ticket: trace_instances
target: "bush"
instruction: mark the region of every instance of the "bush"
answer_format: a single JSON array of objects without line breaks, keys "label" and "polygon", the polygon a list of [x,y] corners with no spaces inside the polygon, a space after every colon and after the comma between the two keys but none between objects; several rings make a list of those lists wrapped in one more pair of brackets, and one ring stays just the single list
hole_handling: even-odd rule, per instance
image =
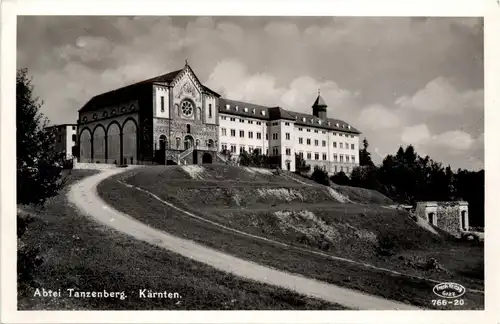
[{"label": "bush", "polygon": [[74,160],[72,159],[66,159],[63,163],[63,169],[70,170],[72,170],[74,166]]},{"label": "bush", "polygon": [[325,185],[329,186],[329,181],[328,174],[325,169],[315,165],[314,170],[311,176],[311,180],[312,180],[323,185]]},{"label": "bush", "polygon": [[299,154],[295,154],[295,159],[296,169],[295,173],[300,175],[309,173],[310,169],[310,165],[307,165],[305,161]]},{"label": "bush", "polygon": [[26,244],[20,239],[18,237],[17,244],[17,258],[18,280],[21,283],[28,284],[32,283],[33,278],[36,271],[41,265],[43,263],[43,259],[40,255],[40,249],[37,247],[30,246]]},{"label": "bush", "polygon": [[239,160],[238,161],[240,166],[259,167],[269,167],[269,159],[267,156],[263,155],[258,150],[254,150],[250,153],[244,150],[239,156]]},{"label": "bush", "polygon": [[350,180],[348,176],[343,172],[339,172],[335,174],[329,179],[332,181],[332,182],[338,185],[348,185],[350,184]]},{"label": "bush", "polygon": [[33,275],[38,267],[43,263],[43,259],[40,255],[40,248],[30,246],[24,243],[21,238],[28,229],[28,225],[36,219],[31,214],[18,209],[17,218],[17,258],[18,280],[26,284],[30,284],[33,278]]},{"label": "bush", "polygon": [[388,232],[379,235],[376,250],[379,255],[386,256],[390,256],[395,254],[396,252],[397,245],[396,243],[398,239],[395,234],[391,233],[392,232]]}]

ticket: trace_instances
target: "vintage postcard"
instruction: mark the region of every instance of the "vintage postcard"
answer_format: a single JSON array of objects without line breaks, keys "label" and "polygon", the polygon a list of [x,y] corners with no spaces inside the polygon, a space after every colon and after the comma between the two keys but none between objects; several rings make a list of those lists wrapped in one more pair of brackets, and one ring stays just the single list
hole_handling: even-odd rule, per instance
[{"label": "vintage postcard", "polygon": [[[485,35],[498,16],[484,4],[448,11],[393,11],[344,9],[337,12],[327,2],[293,3],[279,15],[276,4],[250,3],[220,11],[211,8],[190,10],[189,3],[130,2],[104,3],[101,9],[72,1],[58,8],[56,3],[4,3],[2,21],[12,34],[2,33],[2,226],[2,245],[11,243],[10,257],[2,260],[2,300],[8,313],[2,322],[72,321],[141,322],[351,322],[494,322],[497,283],[485,277],[496,265],[485,263],[487,246],[485,235],[488,211],[487,182],[485,166],[499,159],[485,160],[485,118],[494,123],[495,115],[486,115],[485,72],[490,54],[486,54]],[[250,9],[260,5],[261,14]]]}]

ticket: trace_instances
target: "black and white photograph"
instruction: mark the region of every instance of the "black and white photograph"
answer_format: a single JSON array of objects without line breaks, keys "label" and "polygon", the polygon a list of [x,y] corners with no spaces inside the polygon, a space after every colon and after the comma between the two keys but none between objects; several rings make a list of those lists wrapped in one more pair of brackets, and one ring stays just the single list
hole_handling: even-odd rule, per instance
[{"label": "black and white photograph", "polygon": [[16,225],[17,311],[168,311],[291,310],[296,311],[401,310],[485,311],[485,17],[385,16],[87,15],[18,15],[16,24],[15,151],[15,215],[8,215]]}]

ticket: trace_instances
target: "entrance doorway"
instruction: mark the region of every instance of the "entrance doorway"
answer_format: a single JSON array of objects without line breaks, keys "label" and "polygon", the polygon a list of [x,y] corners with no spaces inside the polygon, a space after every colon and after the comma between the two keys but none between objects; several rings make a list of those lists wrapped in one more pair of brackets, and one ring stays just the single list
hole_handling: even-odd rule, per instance
[{"label": "entrance doorway", "polygon": [[212,162],[212,155],[208,153],[204,153],[202,157],[202,163],[205,164],[211,164]]},{"label": "entrance doorway", "polygon": [[160,164],[165,164],[166,148],[167,144],[166,141],[166,137],[165,135],[161,135],[159,141],[159,148],[157,152],[157,162]]},{"label": "entrance doorway", "polygon": [[428,214],[428,220],[430,224],[435,225],[436,225],[435,222],[435,213],[432,213],[432,212]]},{"label": "entrance doorway", "polygon": [[466,220],[466,211],[461,211],[461,220],[462,228],[465,232],[466,231],[468,230]]},{"label": "entrance doorway", "polygon": [[287,161],[286,164],[287,171],[290,171],[291,167],[290,164],[291,163]]},{"label": "entrance doorway", "polygon": [[193,147],[194,141],[193,137],[189,135],[187,135],[186,137],[185,135],[184,142],[184,149],[186,150]]}]

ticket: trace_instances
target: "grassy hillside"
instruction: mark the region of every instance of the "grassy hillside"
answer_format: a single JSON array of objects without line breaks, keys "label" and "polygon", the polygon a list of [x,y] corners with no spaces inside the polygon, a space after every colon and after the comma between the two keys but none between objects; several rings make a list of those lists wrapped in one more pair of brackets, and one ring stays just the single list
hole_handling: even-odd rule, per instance
[{"label": "grassy hillside", "polygon": [[[40,255],[44,260],[40,267],[33,270],[33,282],[18,281],[18,310],[243,310],[327,310],[345,309],[344,307],[296,294],[286,290],[241,279],[157,247],[136,240],[96,222],[87,216],[81,214],[65,200],[66,188],[60,194],[49,201],[45,209],[37,211],[21,206],[26,211],[22,215],[31,214],[36,218],[22,238],[25,243],[40,248]],[[48,289],[61,289],[64,294],[67,288],[85,291],[93,291],[124,292],[127,298],[123,300],[99,298],[41,298],[33,296],[36,288],[43,288]],[[181,298],[167,299],[149,299],[139,298],[139,289],[150,289],[154,291],[166,291],[179,294]],[[90,170],[72,170],[67,185],[97,172]]]},{"label": "grassy hillside", "polygon": [[[100,194],[115,207],[150,225],[257,262],[368,292],[429,307],[428,303],[432,296],[432,283],[400,277],[340,261],[331,260],[327,256],[342,257],[413,275],[431,278],[440,281],[453,281],[461,283],[468,288],[483,288],[483,248],[450,242],[445,237],[431,233],[409,219],[406,212],[384,208],[381,204],[390,203],[383,195],[357,188],[326,187],[290,174],[274,175],[269,171],[211,164],[207,167],[191,166],[154,167],[137,169],[106,181],[98,187]],[[191,216],[163,204],[146,193],[124,185],[115,180],[120,180],[149,192],[191,213]],[[472,296],[468,308],[481,308],[483,296]],[[272,240],[278,244],[239,235],[234,230]],[[430,259],[436,259],[439,267],[435,269],[426,269]],[[297,250],[279,247],[279,244],[287,244]]]}]

